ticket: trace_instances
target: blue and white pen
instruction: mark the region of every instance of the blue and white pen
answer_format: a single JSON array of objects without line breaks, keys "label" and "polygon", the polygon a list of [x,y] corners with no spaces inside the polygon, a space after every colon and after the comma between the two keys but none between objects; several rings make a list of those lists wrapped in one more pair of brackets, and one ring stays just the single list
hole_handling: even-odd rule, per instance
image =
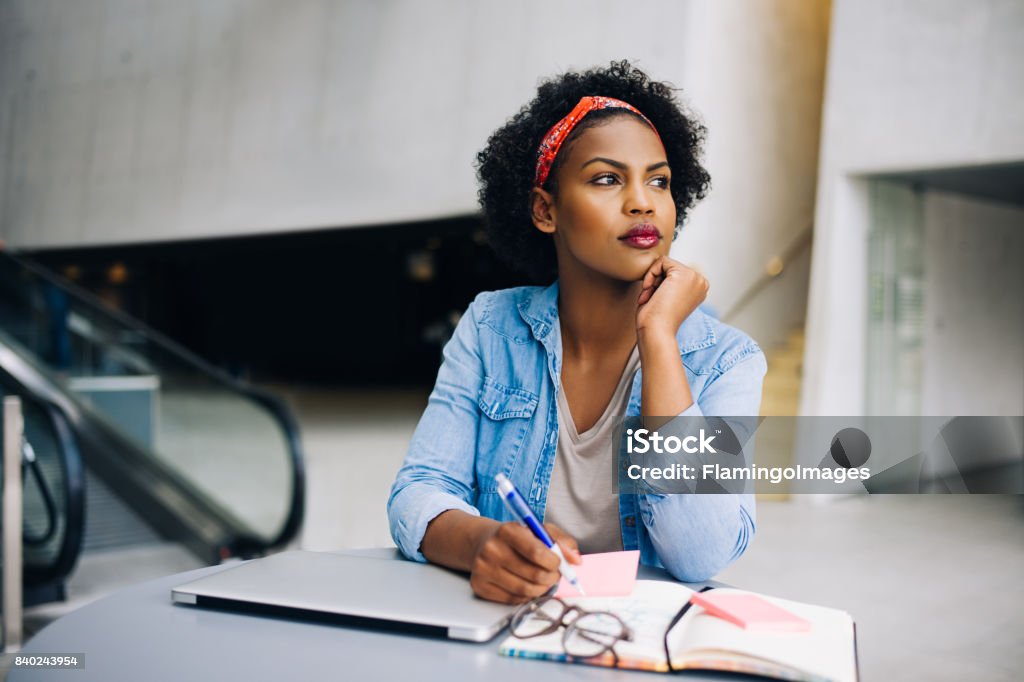
[{"label": "blue and white pen", "polygon": [[535,536],[557,555],[560,560],[559,572],[580,594],[585,596],[585,593],[579,582],[575,571],[565,557],[560,547],[550,536],[536,517],[525,500],[510,480],[504,474],[498,474],[496,478],[499,493],[508,508],[522,524],[529,528]]}]

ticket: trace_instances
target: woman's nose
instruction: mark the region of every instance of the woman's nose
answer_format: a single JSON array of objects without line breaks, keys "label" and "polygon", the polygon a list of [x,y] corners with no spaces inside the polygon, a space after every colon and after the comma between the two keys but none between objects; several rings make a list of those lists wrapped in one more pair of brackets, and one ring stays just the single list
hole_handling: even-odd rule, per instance
[{"label": "woman's nose", "polygon": [[654,203],[647,187],[642,184],[634,184],[627,186],[627,195],[625,199],[625,207],[629,214],[636,215],[650,213],[654,212]]}]

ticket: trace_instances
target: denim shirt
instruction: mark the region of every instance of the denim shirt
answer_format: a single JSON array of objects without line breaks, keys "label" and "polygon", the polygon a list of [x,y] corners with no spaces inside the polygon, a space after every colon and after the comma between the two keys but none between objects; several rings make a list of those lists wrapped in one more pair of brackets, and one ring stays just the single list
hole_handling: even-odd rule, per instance
[{"label": "denim shirt", "polygon": [[[450,508],[503,521],[513,521],[496,490],[495,475],[503,472],[525,496],[540,519],[544,517],[549,483],[555,460],[558,429],[557,400],[562,357],[557,282],[549,287],[522,287],[478,294],[445,347],[436,383],[391,490],[387,508],[392,537],[405,556],[423,562],[420,546],[429,522]],[[619,514],[624,550],[640,549],[642,563],[664,567],[680,581],[700,581],[712,577],[743,553],[755,531],[754,498],[749,494],[620,494]],[[682,416],[758,416],[766,360],[758,345],[748,336],[697,309],[680,326],[676,339],[695,403]],[[640,415],[642,366],[634,378],[626,414]]]}]

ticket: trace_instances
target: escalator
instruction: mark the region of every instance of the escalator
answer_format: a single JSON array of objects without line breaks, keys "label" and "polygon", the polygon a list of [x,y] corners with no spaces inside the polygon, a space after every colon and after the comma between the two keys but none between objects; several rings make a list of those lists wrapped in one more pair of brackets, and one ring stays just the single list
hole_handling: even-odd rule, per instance
[{"label": "escalator", "polygon": [[[21,396],[25,420],[25,442],[23,446],[24,536],[24,579],[27,603],[61,598],[63,585],[83,548],[104,544],[91,521],[103,516],[126,537],[151,537],[180,543],[205,564],[258,555],[287,543],[297,534],[303,515],[304,473],[298,430],[289,412],[276,397],[238,381],[159,334],[30,261],[0,251],[0,394]],[[108,506],[96,502],[105,496],[114,498]]]},{"label": "escalator", "polygon": [[21,398],[24,429],[22,448],[23,514],[22,549],[25,604],[55,601],[63,598],[64,578],[71,572],[80,553],[84,526],[84,475],[81,458],[69,424],[59,410],[18,389],[8,376],[0,372],[0,396],[17,395]]}]

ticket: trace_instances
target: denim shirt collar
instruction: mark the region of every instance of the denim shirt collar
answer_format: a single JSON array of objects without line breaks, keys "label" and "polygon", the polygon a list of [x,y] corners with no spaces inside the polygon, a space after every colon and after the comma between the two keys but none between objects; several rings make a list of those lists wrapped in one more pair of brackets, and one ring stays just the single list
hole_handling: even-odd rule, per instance
[{"label": "denim shirt collar", "polygon": [[561,360],[562,356],[560,326],[558,322],[558,280],[546,288],[533,289],[533,294],[517,304],[518,311],[523,319],[530,328],[533,335],[544,347],[548,358],[548,370],[557,395],[560,388]]},{"label": "denim shirt collar", "polygon": [[559,285],[557,280],[546,288],[537,288],[532,295],[519,302],[517,306],[520,314],[524,321],[529,325],[534,336],[537,340],[543,343],[552,330],[558,331],[558,301]]},{"label": "denim shirt collar", "polygon": [[[560,328],[558,322],[558,280],[548,287],[535,289],[532,295],[519,303],[517,307],[521,316],[530,328],[535,338],[551,353],[556,355],[556,369],[560,370],[561,352]],[[676,335],[680,353],[684,354],[712,346],[717,341],[711,319],[698,307],[681,325]]]}]

